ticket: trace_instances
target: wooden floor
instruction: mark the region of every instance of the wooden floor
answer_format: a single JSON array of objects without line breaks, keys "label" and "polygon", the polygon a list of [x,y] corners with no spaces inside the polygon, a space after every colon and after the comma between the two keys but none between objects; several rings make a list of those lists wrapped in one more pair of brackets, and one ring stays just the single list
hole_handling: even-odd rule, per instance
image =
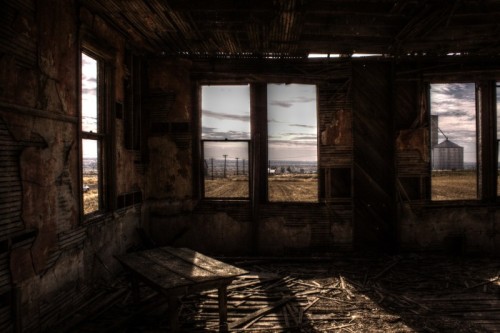
[{"label": "wooden floor", "polygon": [[[228,323],[231,332],[455,332],[500,332],[500,261],[495,259],[413,255],[387,256],[348,256],[298,258],[219,258],[251,272],[238,278],[228,287]],[[125,283],[119,283],[105,292],[85,309],[81,309],[79,323],[71,329],[64,329],[69,332],[168,332],[169,324],[165,317],[166,305],[163,298],[144,287],[141,291],[148,296],[141,304],[133,304],[131,295]],[[218,330],[218,315],[217,290],[183,298],[180,316],[182,332],[209,332]]]}]

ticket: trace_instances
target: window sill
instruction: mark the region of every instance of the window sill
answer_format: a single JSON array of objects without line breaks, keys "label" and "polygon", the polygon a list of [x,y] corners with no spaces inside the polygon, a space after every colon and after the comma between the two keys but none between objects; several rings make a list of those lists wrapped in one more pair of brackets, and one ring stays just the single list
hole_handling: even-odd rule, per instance
[{"label": "window sill", "polygon": [[95,224],[109,219],[112,219],[113,215],[111,212],[105,211],[107,212],[96,212],[86,215],[85,214],[81,220],[81,224],[87,225],[91,224]]}]

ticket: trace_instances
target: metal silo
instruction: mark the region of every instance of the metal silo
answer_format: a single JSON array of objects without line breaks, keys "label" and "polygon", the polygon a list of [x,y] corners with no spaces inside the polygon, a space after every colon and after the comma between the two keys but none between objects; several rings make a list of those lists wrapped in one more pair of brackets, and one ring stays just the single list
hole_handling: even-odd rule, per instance
[{"label": "metal silo", "polygon": [[446,139],[446,140],[436,145],[432,149],[432,170],[464,170],[464,148]]}]

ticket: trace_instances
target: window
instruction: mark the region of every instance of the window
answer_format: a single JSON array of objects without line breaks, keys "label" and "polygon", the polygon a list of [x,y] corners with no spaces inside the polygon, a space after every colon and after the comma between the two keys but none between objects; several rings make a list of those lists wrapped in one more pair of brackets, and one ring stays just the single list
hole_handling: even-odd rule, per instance
[{"label": "window", "polygon": [[106,182],[104,169],[106,152],[106,130],[104,112],[106,104],[105,83],[104,76],[105,70],[104,63],[88,51],[81,54],[81,117],[80,121],[81,129],[81,148],[83,196],[83,212],[86,216],[105,210],[107,202],[104,191]]},{"label": "window", "polygon": [[477,144],[475,83],[448,83],[444,84],[430,84],[431,133],[431,200],[464,200],[477,199],[477,165],[476,150]]},{"label": "window", "polygon": [[[318,202],[316,85],[298,84],[272,84],[258,83],[254,85],[205,85],[201,87],[201,145],[202,163],[200,164],[203,181],[203,197],[211,199],[253,199],[274,202]],[[254,136],[256,141],[251,141]]]},{"label": "window", "polygon": [[250,128],[250,89],[249,85],[233,86],[202,86],[202,143],[204,186],[204,198],[212,198],[249,199],[249,170],[250,162],[249,158]]},{"label": "window", "polygon": [[304,202],[317,202],[318,198],[317,163],[317,126],[316,89],[315,85],[293,84],[269,84],[267,88],[268,154],[268,189],[269,201]]}]

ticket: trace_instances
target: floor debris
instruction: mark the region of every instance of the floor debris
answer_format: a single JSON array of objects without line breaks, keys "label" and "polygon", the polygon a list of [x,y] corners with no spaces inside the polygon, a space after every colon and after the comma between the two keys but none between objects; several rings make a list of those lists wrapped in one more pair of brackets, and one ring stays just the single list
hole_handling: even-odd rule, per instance
[{"label": "floor debris", "polygon": [[[496,259],[480,258],[464,258],[408,254],[396,256],[332,256],[310,260],[306,258],[218,258],[249,271],[249,274],[237,278],[228,288],[228,326],[230,332],[454,332],[500,332],[500,264]],[[164,314],[165,306],[160,295],[153,295],[142,304],[132,304],[132,298],[123,293],[123,300],[115,300],[114,306],[106,306],[107,311],[79,323],[71,332],[168,332],[168,323]],[[217,290],[181,297],[180,325],[183,332],[218,332],[218,309]]]}]

